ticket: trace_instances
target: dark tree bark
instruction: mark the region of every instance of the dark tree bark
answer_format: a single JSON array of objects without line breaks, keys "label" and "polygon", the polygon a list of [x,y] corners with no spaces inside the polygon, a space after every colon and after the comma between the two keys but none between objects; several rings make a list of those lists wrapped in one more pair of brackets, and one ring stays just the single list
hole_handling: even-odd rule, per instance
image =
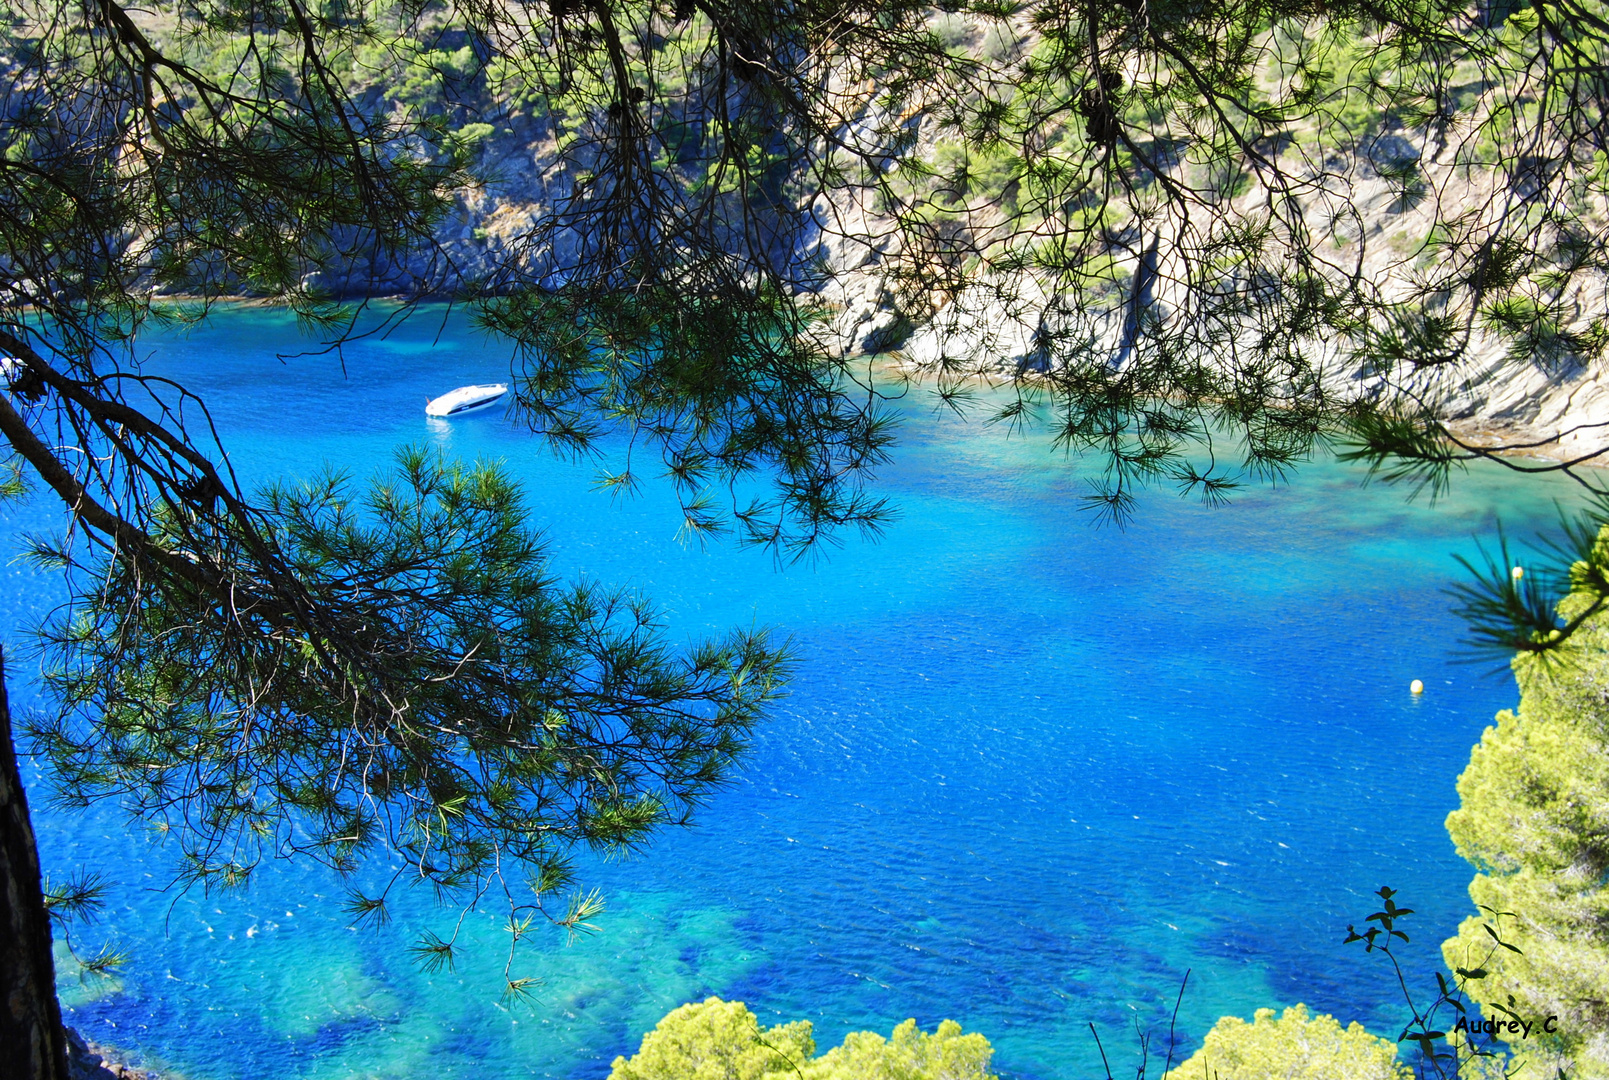
[{"label": "dark tree bark", "polygon": [[10,715],[5,689],[3,653],[0,653],[0,1080],[68,1080],[68,1071],[65,1042],[56,992],[49,917],[45,906],[37,850],[14,748]]}]

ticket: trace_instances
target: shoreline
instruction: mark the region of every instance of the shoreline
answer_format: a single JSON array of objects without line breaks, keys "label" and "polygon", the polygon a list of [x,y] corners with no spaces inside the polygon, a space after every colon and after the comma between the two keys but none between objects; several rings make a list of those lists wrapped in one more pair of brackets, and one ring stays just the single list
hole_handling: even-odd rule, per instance
[{"label": "shoreline", "polygon": [[165,1080],[164,1075],[149,1069],[131,1064],[125,1054],[118,1049],[84,1038],[75,1028],[64,1023],[63,1030],[67,1044],[68,1074],[71,1080]]},{"label": "shoreline", "polygon": [[[1444,420],[1450,433],[1473,447],[1490,451],[1493,458],[1512,458],[1550,466],[1546,471],[1563,471],[1576,468],[1609,469],[1609,441],[1598,451],[1567,456],[1561,444],[1573,434],[1598,424],[1576,424],[1550,434],[1526,424],[1496,422],[1489,418]],[[863,364],[868,374],[929,386],[937,379],[933,368],[914,361],[899,350],[878,353],[862,352],[844,358],[845,364]],[[279,298],[233,294],[216,296],[159,292],[150,296],[153,305],[182,304],[221,305],[257,309],[281,308],[290,312],[291,304]],[[415,306],[438,305],[455,306],[463,301],[448,295],[431,293],[379,292],[332,296],[331,301],[338,304]],[[1038,379],[1042,373],[1030,370],[1017,373],[979,370],[954,376],[960,382],[996,389],[1010,387],[1018,378]]]},{"label": "shoreline", "polygon": [[[1443,422],[1454,436],[1480,449],[1490,450],[1494,458],[1511,458],[1554,466],[1549,471],[1563,471],[1567,468],[1609,469],[1609,445],[1592,454],[1567,457],[1560,452],[1562,440],[1584,425],[1576,425],[1550,436],[1540,436],[1534,428],[1521,424],[1507,424],[1477,419],[1449,419]],[[857,359],[865,364],[869,374],[900,379],[915,385],[932,385],[936,376],[931,368],[899,357],[897,353],[860,354]],[[1009,388],[1019,377],[1005,372],[980,371],[953,376],[959,381],[992,389]],[[1043,373],[1025,370],[1022,375],[1036,381]]]}]

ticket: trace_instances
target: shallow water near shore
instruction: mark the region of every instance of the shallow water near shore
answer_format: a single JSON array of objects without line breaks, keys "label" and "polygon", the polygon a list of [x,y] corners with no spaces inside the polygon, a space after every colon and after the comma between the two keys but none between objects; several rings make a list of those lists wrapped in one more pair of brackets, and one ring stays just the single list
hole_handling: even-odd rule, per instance
[{"label": "shallow water near shore", "polygon": [[[37,770],[27,774],[47,874],[93,865],[120,883],[85,943],[114,939],[134,957],[117,981],[60,984],[75,1027],[194,1080],[420,1076],[601,1078],[669,1008],[712,994],[745,1001],[767,1023],[810,1018],[822,1051],[851,1031],[952,1018],[990,1038],[1001,1075],[1036,1080],[1104,1076],[1092,1022],[1118,1075],[1133,1072],[1137,1025],[1151,1032],[1154,1075],[1182,978],[1190,972],[1176,1027],[1184,1056],[1218,1017],[1299,1002],[1394,1037],[1405,1017],[1386,967],[1340,941],[1387,883],[1414,909],[1411,974],[1429,987],[1444,940],[1468,911],[1469,867],[1455,855],[1443,825],[1471,745],[1516,695],[1511,679],[1453,661],[1460,629],[1443,591],[1461,572],[1451,557],[1495,538],[1497,514],[1517,538],[1548,525],[1569,484],[1475,469],[1433,508],[1326,459],[1304,466],[1288,485],[1246,489],[1219,510],[1152,493],[1126,531],[1095,527],[1076,505],[1083,481],[1044,440],[937,416],[919,391],[906,402],[896,460],[877,481],[902,514],[875,545],[851,536],[823,561],[778,569],[767,553],[678,544],[676,505],[659,485],[623,502],[595,490],[596,464],[563,462],[493,409],[443,423],[423,417],[425,397],[508,374],[507,349],[450,320],[420,319],[333,356],[303,355],[292,322],[277,312],[239,309],[194,334],[149,339],[145,370],[178,379],[208,402],[235,467],[249,483],[313,474],[330,461],[360,478],[384,466],[400,443],[428,443],[459,457],[500,459],[525,482],[532,520],[549,538],[555,571],[638,588],[662,605],[675,641],[756,623],[792,636],[802,663],[792,693],[760,731],[744,772],[703,810],[698,827],[665,835],[639,858],[583,864],[583,879],[608,897],[600,934],[568,944],[557,930],[524,946],[515,972],[544,979],[533,1007],[501,1002],[504,935],[495,912],[468,917],[470,948],[454,973],[423,974],[405,951],[420,929],[448,932],[455,918],[414,889],[384,930],[352,929],[339,883],[313,866],[267,866],[245,893],[208,896],[163,890],[173,864],[154,838],[107,806],[81,816],[51,807]],[[0,638],[17,657],[25,626],[60,596],[52,577],[6,561]],[[58,508],[41,496],[0,509],[5,540],[60,528]],[[14,702],[37,701],[26,665],[11,664]]]}]

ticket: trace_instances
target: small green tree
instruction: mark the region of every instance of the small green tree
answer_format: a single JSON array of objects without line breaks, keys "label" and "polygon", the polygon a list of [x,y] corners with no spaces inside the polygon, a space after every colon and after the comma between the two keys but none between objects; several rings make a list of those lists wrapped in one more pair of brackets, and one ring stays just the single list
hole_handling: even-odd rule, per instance
[{"label": "small green tree", "polygon": [[[403,451],[393,474],[377,477],[361,499],[341,476],[258,494],[258,533],[209,529],[190,516],[159,515],[147,542],[158,552],[204,552],[188,573],[151,573],[138,561],[104,557],[87,567],[102,581],[94,595],[56,614],[42,626],[47,684],[63,708],[34,718],[29,742],[55,766],[59,793],[79,804],[108,797],[169,831],[183,856],[180,878],[209,888],[243,884],[263,859],[301,854],[348,873],[379,848],[399,856],[442,894],[473,904],[498,894],[518,928],[569,884],[572,848],[634,848],[660,826],[683,820],[704,792],[725,775],[783,670],[784,655],[746,632],[677,653],[662,642],[657,614],[641,599],[586,583],[561,586],[549,572],[515,485],[495,466],[452,466],[423,451]],[[295,588],[285,590],[254,560],[253,541],[274,550]],[[388,889],[350,900],[354,914],[383,919]],[[55,565],[85,570],[70,548],[38,546],[36,556]],[[429,938],[418,949],[430,964],[450,964],[451,942]],[[558,919],[576,928],[597,904],[579,901]],[[304,622],[281,608],[294,602],[317,614]]]},{"label": "small green tree", "polygon": [[797,1076],[801,1080],[999,1080],[987,1071],[993,1048],[981,1034],[963,1034],[960,1024],[945,1019],[932,1034],[921,1031],[913,1018],[898,1025],[889,1039],[870,1031],[850,1032],[841,1045],[813,1060],[815,1045],[809,1020],[762,1029],[755,1015],[741,1002],[726,1002],[713,997],[672,1010],[644,1039],[637,1055],[615,1059],[609,1080],[760,1080],[767,1077]]},{"label": "small green tree", "polygon": [[993,1051],[987,1039],[979,1033],[964,1034],[960,1023],[944,1019],[932,1034],[921,1031],[913,1018],[896,1026],[889,1039],[870,1031],[848,1033],[843,1043],[812,1064],[806,1075],[811,1080],[998,1080],[987,1071]]},{"label": "small green tree", "polygon": [[1390,1040],[1372,1035],[1356,1021],[1344,1028],[1330,1015],[1310,1017],[1304,1004],[1289,1007],[1277,1019],[1273,1009],[1258,1009],[1251,1024],[1237,1017],[1222,1017],[1208,1034],[1201,1049],[1183,1064],[1166,1074],[1166,1080],[1409,1080],[1411,1072],[1397,1060],[1397,1048]]},{"label": "small green tree", "polygon": [[799,1021],[762,1030],[755,1015],[744,1004],[711,997],[700,1003],[687,1003],[669,1013],[643,1039],[639,1052],[630,1058],[616,1057],[609,1080],[748,1080],[795,1075],[816,1051],[810,1021]]}]

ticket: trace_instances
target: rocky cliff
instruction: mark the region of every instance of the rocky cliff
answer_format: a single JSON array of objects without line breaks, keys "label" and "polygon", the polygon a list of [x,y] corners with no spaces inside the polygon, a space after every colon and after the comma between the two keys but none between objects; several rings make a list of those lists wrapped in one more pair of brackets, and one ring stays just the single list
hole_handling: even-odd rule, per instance
[{"label": "rocky cliff", "polygon": [[[829,314],[823,337],[830,348],[853,357],[878,355],[918,378],[943,364],[953,373],[959,364],[980,379],[999,381],[1042,370],[1045,360],[1038,339],[1048,298],[1032,280],[916,314],[881,268],[881,252],[862,241],[818,238],[831,273],[816,295]],[[1549,362],[1515,361],[1512,341],[1477,323],[1470,328],[1466,351],[1453,370],[1441,370],[1426,390],[1457,432],[1478,444],[1522,445],[1530,455],[1556,460],[1578,459],[1609,447],[1609,360],[1561,353]],[[1355,221],[1337,226],[1357,271],[1387,297],[1414,289],[1426,255],[1418,244],[1435,226],[1437,216],[1477,209],[1494,198],[1492,189],[1461,176],[1449,150],[1396,134],[1356,153],[1311,201],[1314,214],[1324,199],[1337,199],[1360,212]],[[438,235],[441,251],[381,280],[380,291],[418,292],[444,289],[462,277],[493,281],[520,253],[522,240],[569,185],[551,125],[533,116],[498,112],[488,117],[497,132],[483,141],[477,165],[485,183],[462,194]],[[1404,199],[1400,185],[1380,168],[1382,160],[1413,162],[1439,198]],[[1567,299],[1573,318],[1583,323],[1606,302],[1601,275]],[[1336,385],[1367,389],[1373,377],[1361,368],[1332,368],[1326,376]],[[1254,190],[1239,197],[1242,203],[1254,202],[1261,194]]]}]

